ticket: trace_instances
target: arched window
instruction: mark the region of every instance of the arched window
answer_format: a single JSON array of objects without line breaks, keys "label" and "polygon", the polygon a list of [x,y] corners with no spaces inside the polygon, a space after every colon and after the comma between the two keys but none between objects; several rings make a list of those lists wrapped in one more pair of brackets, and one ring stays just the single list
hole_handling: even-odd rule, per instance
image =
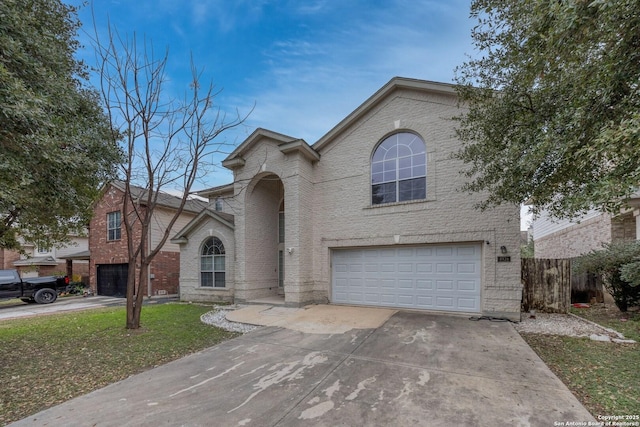
[{"label": "arched window", "polygon": [[372,205],[422,199],[426,199],[426,146],[423,140],[415,134],[407,132],[401,132],[389,136],[380,143],[373,154],[371,165]]},{"label": "arched window", "polygon": [[202,287],[212,287],[221,288],[225,287],[225,249],[220,239],[216,237],[209,237],[204,243],[202,247],[200,269]]}]

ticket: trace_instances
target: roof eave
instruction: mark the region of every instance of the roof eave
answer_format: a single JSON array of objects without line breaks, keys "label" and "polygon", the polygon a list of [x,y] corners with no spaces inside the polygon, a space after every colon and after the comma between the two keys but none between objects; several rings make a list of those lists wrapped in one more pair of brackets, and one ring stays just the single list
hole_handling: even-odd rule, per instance
[{"label": "roof eave", "polygon": [[394,77],[386,84],[375,93],[310,147],[318,152],[336,136],[357,120],[368,112],[393,91],[397,89],[410,89],[443,94],[451,96],[456,96],[456,86],[451,84],[422,80],[399,77]]},{"label": "roof eave", "polygon": [[227,184],[198,191],[192,193],[201,197],[209,198],[212,196],[218,196],[222,194],[229,193],[233,193],[234,189],[234,184],[232,183]]},{"label": "roof eave", "polygon": [[283,143],[278,146],[281,152],[285,154],[295,153],[296,152],[301,154],[305,158],[311,162],[316,162],[320,160],[320,155],[303,140],[298,138],[297,140]]},{"label": "roof eave", "polygon": [[209,216],[232,230],[236,229],[235,228],[234,224],[224,218],[216,213],[216,212],[209,209],[205,209],[201,212],[179,231],[174,237],[170,239],[171,242],[177,244],[184,244],[188,243],[188,239],[187,235],[202,221],[205,216]]},{"label": "roof eave", "polygon": [[227,159],[222,162],[222,166],[226,168],[231,170],[244,166],[246,162],[245,161],[242,157],[236,157],[231,159]]}]

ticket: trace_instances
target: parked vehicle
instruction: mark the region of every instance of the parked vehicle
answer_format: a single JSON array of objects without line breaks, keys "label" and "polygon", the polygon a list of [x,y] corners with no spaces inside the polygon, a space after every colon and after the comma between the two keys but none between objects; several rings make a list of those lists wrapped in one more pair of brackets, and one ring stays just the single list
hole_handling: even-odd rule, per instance
[{"label": "parked vehicle", "polygon": [[52,276],[22,279],[17,270],[13,269],[7,270],[0,270],[0,299],[20,298],[23,302],[44,304],[53,303],[57,298],[59,293],[65,290],[70,282],[67,276],[62,277]]}]

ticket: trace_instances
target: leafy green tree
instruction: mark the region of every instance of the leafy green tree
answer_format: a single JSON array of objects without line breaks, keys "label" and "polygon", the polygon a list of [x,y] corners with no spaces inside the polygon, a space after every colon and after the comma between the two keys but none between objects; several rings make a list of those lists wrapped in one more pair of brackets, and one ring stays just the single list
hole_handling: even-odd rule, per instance
[{"label": "leafy green tree", "polygon": [[586,1],[550,0],[473,0],[470,13],[478,22],[471,35],[479,54],[456,69],[461,101],[469,107],[468,114],[459,118],[458,134],[465,146],[457,155],[468,164],[469,183],[464,189],[472,191],[489,191],[482,208],[506,202],[519,203],[529,200],[535,203],[534,214],[546,206],[555,217],[569,217],[593,207],[615,213],[640,184],[640,2],[636,0],[590,0]]},{"label": "leafy green tree", "polygon": [[576,272],[588,272],[600,275],[605,287],[612,296],[616,304],[621,311],[626,312],[629,307],[640,305],[640,241],[632,241],[628,242],[617,242],[609,244],[605,244],[603,249],[592,251],[576,259],[574,266]]},{"label": "leafy green tree", "polygon": [[19,249],[19,237],[48,246],[65,241],[70,233],[81,232],[90,219],[91,208],[101,184],[111,177],[120,158],[119,148],[112,141],[110,125],[96,92],[87,86],[85,65],[73,57],[79,45],[75,37],[80,25],[76,15],[76,9],[57,0],[1,0],[0,5],[0,248]]},{"label": "leafy green tree", "polygon": [[526,244],[521,245],[520,250],[521,258],[534,258],[535,251],[534,246],[535,248],[533,237],[534,236],[530,236]]}]

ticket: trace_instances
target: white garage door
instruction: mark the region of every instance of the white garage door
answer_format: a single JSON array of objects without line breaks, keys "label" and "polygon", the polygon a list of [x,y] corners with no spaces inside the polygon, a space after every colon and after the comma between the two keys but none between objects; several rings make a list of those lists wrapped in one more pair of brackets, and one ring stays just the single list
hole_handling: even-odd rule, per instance
[{"label": "white garage door", "polygon": [[449,244],[409,247],[392,247],[336,250],[332,250],[332,302],[348,304],[468,312],[480,312],[481,266],[481,244]]}]

